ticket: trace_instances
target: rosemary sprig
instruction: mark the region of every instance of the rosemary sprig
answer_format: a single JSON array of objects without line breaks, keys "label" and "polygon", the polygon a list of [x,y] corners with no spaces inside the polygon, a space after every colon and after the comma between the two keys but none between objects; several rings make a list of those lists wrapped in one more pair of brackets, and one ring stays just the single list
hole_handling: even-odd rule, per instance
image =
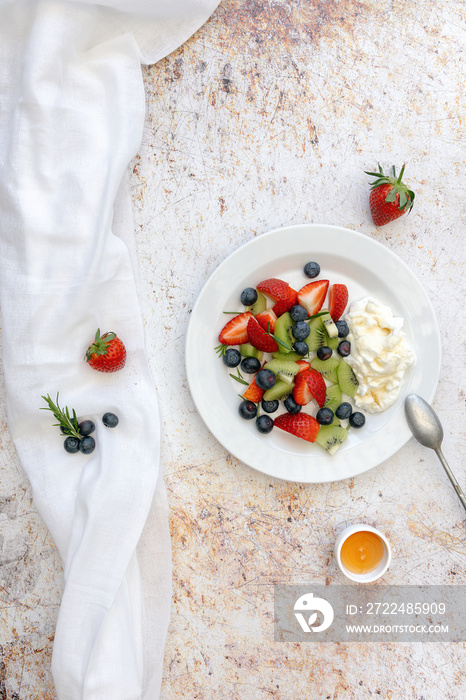
[{"label": "rosemary sprig", "polygon": [[321,311],[317,313],[313,315],[312,315],[306,319],[305,318],[306,322],[309,322],[314,319],[324,315],[328,313],[328,311]]},{"label": "rosemary sprig", "polygon": [[292,350],[292,349],[291,345],[288,344],[283,341],[275,335],[273,333],[269,333],[269,334],[277,343],[285,348],[290,351]]},{"label": "rosemary sprig", "polygon": [[217,346],[214,349],[218,356],[218,357],[222,357],[229,346],[225,344],[221,344]]},{"label": "rosemary sprig", "polygon": [[230,373],[229,376],[231,377],[240,383],[244,385],[249,386],[249,383],[243,379],[243,378],[238,369],[237,371],[238,375],[238,376],[235,375]]},{"label": "rosemary sprig", "polygon": [[62,428],[65,434],[70,435],[78,439],[82,439],[82,435],[79,432],[78,422],[76,413],[74,409],[72,409],[72,415],[70,415],[70,411],[66,405],[63,410],[60,406],[58,400],[59,394],[57,391],[56,403],[51,399],[49,395],[40,397],[47,403],[47,407],[41,407],[41,410],[50,410],[58,422],[53,425]]}]

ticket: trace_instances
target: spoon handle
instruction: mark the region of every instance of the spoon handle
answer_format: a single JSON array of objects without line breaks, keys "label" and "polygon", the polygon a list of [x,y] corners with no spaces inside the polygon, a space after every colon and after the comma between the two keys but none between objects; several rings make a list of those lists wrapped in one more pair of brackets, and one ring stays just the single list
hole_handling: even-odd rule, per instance
[{"label": "spoon handle", "polygon": [[463,506],[466,511],[466,497],[449,466],[440,448],[435,450],[439,459],[441,462]]}]

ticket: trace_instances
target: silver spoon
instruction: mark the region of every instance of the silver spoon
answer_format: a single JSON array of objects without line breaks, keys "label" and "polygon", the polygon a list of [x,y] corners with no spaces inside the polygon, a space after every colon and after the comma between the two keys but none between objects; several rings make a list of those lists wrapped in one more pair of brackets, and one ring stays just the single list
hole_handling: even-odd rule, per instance
[{"label": "silver spoon", "polygon": [[408,424],[415,438],[424,446],[433,449],[436,453],[446,472],[464,508],[466,509],[466,498],[454,475],[445,459],[441,450],[441,445],[443,438],[443,429],[437,415],[430,405],[423,399],[420,396],[412,394],[407,397],[405,401],[405,411]]}]

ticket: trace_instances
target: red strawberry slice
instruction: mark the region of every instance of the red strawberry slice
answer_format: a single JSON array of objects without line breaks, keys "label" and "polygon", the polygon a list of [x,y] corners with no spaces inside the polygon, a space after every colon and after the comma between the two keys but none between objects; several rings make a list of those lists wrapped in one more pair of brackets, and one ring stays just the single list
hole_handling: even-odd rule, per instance
[{"label": "red strawberry slice", "polygon": [[299,304],[306,308],[310,317],[311,316],[319,312],[323,305],[329,285],[329,280],[318,280],[305,285],[297,294],[297,299]]},{"label": "red strawberry slice", "polygon": [[339,283],[331,285],[329,292],[329,312],[334,322],[335,321],[339,320],[345,309],[348,302],[348,290],[346,285]]},{"label": "red strawberry slice", "polygon": [[277,316],[271,308],[269,308],[262,312],[258,313],[255,317],[256,319],[264,330],[273,333],[275,328],[275,321],[277,320]]},{"label": "red strawberry slice", "polygon": [[319,431],[320,426],[316,419],[308,414],[300,412],[301,413],[293,414],[288,413],[277,416],[274,421],[275,427],[279,428],[298,437],[310,442],[314,442]]},{"label": "red strawberry slice", "polygon": [[311,367],[310,363],[304,360],[296,360],[295,362],[299,367],[300,368],[296,376],[297,376],[307,370]]},{"label": "red strawberry slice", "polygon": [[249,343],[258,349],[269,353],[278,351],[278,345],[274,339],[265,331],[257,321],[255,317],[252,316],[248,321],[247,328],[247,334],[249,339]]},{"label": "red strawberry slice", "polygon": [[314,398],[321,408],[325,403],[326,395],[326,384],[321,374],[316,369],[309,369],[295,376],[295,385],[293,391],[293,397],[298,405],[306,405]]},{"label": "red strawberry slice", "polygon": [[223,328],[219,335],[219,342],[225,345],[238,345],[249,342],[247,329],[248,321],[253,318],[252,313],[248,311],[240,314],[232,318]]},{"label": "red strawberry slice", "polygon": [[288,294],[289,284],[277,278],[271,278],[261,282],[257,285],[256,289],[272,300],[277,301],[284,298]]},{"label": "red strawberry slice", "polygon": [[257,386],[255,379],[255,377],[249,386],[242,395],[245,400],[251,401],[255,403],[259,403],[262,399],[265,392],[266,391]]},{"label": "red strawberry slice", "polygon": [[278,317],[290,309],[291,307],[297,303],[297,292],[287,283],[277,278],[271,278],[261,282],[257,286],[257,290],[261,292],[266,296],[276,302],[277,302],[273,308],[276,315]]},{"label": "red strawberry slice", "polygon": [[307,370],[300,374],[296,375],[295,380],[295,384],[293,390],[293,397],[298,405],[304,406],[311,402],[314,397],[309,388],[305,379],[304,375]]},{"label": "red strawberry slice", "polygon": [[289,287],[287,294],[283,299],[278,300],[276,304],[273,306],[273,310],[277,317],[281,316],[284,313],[297,303],[297,293],[293,288]]}]

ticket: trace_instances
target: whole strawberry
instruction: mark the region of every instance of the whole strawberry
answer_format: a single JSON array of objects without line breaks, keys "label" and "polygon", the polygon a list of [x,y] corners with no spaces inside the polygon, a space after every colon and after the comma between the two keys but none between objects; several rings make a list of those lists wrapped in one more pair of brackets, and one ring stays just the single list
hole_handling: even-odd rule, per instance
[{"label": "whole strawberry", "polygon": [[411,210],[414,202],[415,194],[402,181],[405,166],[404,164],[398,177],[396,175],[396,169],[393,165],[393,178],[385,175],[379,163],[379,173],[365,171],[365,173],[377,179],[371,183],[371,190],[369,200],[370,208],[373,221],[376,226],[382,226],[398,218]]},{"label": "whole strawberry", "polygon": [[86,353],[86,360],[93,369],[102,372],[111,373],[120,370],[124,367],[126,359],[126,349],[123,343],[114,332],[110,332],[100,335],[100,329],[98,329],[93,343],[88,349]]}]

